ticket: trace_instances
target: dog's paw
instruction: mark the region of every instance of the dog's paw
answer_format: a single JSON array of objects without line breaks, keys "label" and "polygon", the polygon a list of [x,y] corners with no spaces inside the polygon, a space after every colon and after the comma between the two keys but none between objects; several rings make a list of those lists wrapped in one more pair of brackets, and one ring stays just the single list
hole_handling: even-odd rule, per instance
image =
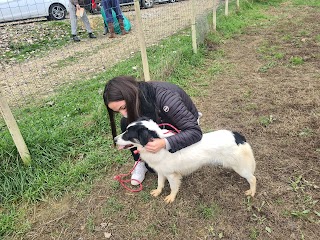
[{"label": "dog's paw", "polygon": [[175,196],[170,194],[170,195],[167,196],[164,200],[167,204],[170,203],[171,203],[175,200]]},{"label": "dog's paw", "polygon": [[151,191],[150,194],[155,197],[159,196],[161,192],[161,190],[157,189],[155,189]]},{"label": "dog's paw", "polygon": [[250,189],[246,191],[245,194],[247,196],[249,196],[254,197],[255,193],[256,192],[254,192]]}]

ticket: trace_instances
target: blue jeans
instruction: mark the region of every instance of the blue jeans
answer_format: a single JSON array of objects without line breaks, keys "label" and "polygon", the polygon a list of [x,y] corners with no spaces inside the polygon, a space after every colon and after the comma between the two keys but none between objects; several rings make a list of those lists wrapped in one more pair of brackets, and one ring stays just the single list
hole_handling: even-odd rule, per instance
[{"label": "blue jeans", "polygon": [[106,19],[107,23],[109,23],[113,22],[112,12],[111,8],[112,9],[115,11],[117,19],[123,19],[123,17],[121,9],[119,4],[119,0],[102,0],[102,2],[101,2],[104,9],[106,15]]}]

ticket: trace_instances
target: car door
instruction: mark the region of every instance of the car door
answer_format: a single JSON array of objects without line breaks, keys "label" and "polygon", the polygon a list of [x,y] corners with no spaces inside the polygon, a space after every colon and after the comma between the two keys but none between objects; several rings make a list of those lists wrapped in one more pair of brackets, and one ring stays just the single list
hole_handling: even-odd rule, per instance
[{"label": "car door", "polygon": [[0,22],[4,22],[9,21],[18,20],[36,17],[40,16],[44,16],[46,15],[46,11],[45,7],[44,0],[0,0]]},{"label": "car door", "polygon": [[14,12],[18,11],[18,1],[16,0],[0,0],[0,21],[3,22],[10,21],[14,20],[13,13]]},{"label": "car door", "polygon": [[17,0],[20,8],[22,17],[23,19],[39,17],[46,16],[47,9],[45,7],[45,2],[48,2],[48,0]]}]

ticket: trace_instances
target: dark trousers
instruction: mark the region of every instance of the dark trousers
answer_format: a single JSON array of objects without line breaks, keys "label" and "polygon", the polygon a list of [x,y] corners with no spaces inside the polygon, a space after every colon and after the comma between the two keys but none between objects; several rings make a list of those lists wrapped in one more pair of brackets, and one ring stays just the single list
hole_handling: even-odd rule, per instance
[{"label": "dark trousers", "polygon": [[123,17],[121,9],[119,4],[119,0],[102,0],[102,2],[101,2],[104,9],[106,15],[106,19],[107,23],[115,22],[113,21],[112,12],[111,8],[112,9],[115,11],[117,19],[123,19]]},{"label": "dark trousers", "polygon": [[[127,119],[123,117],[121,120],[120,127],[121,125],[121,131],[124,132],[126,131],[127,125]],[[133,152],[138,149],[136,148],[131,148],[130,150],[133,157],[134,161],[138,161],[140,157],[140,154],[137,154]],[[153,169],[149,167],[147,163],[145,163],[145,164],[147,168],[150,172],[154,173],[154,170]]]}]

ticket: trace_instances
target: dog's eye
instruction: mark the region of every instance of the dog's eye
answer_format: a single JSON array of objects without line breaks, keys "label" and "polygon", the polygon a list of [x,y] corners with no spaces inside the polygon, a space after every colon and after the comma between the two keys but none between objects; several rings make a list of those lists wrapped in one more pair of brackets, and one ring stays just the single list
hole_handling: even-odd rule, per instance
[{"label": "dog's eye", "polygon": [[128,131],[125,131],[122,138],[127,141],[129,140],[129,136]]}]

